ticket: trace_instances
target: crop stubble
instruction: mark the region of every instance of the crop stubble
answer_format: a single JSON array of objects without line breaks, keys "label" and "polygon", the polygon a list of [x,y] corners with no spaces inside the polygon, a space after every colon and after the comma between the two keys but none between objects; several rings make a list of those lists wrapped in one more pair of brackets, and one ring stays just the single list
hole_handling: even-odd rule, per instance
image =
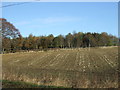
[{"label": "crop stubble", "polygon": [[3,57],[3,79],[14,80],[18,80],[35,83],[43,85],[52,85],[69,87],[88,88],[96,87],[100,88],[101,87],[108,87],[106,88],[113,87],[118,87],[118,78],[117,74],[118,70],[118,51],[117,47],[113,47],[111,48],[90,48],[90,51],[88,48],[68,49],[52,50],[44,52],[28,52],[24,53],[4,54]]}]

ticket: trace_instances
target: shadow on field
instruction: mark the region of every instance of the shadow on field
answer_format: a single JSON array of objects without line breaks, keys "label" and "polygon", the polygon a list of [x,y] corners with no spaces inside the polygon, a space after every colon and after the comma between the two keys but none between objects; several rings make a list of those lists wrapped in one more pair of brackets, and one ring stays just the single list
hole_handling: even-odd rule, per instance
[{"label": "shadow on field", "polygon": [[[12,71],[12,73],[8,73],[8,71],[5,75],[3,72],[3,79],[22,81],[29,82],[39,85],[46,85],[50,86],[48,85],[55,86],[61,86],[75,88],[118,88],[118,73],[116,72],[106,71],[108,72],[81,72],[66,70],[57,70],[49,69],[51,70],[47,69],[35,69],[31,68],[32,72],[32,73],[28,70],[28,72],[26,72],[27,69],[22,71],[17,72],[19,73],[14,73],[17,71]],[[34,73],[34,72],[38,72],[39,73]],[[24,70],[24,67],[23,68]]]}]

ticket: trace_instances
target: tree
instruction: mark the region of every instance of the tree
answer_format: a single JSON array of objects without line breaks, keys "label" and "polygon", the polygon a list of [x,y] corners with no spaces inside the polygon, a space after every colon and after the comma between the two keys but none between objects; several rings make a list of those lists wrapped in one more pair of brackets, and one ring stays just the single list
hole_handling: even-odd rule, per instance
[{"label": "tree", "polygon": [[82,32],[78,32],[76,36],[77,44],[76,42],[76,47],[81,47],[83,43],[82,41],[83,37],[83,33]]},{"label": "tree", "polygon": [[11,51],[11,42],[10,38],[5,38],[4,41],[2,39],[2,48],[1,52],[5,53],[2,51],[9,52]]},{"label": "tree", "polygon": [[[2,42],[2,49],[4,49],[0,51],[4,51],[2,52],[10,50],[8,51],[12,51],[11,50],[16,48],[16,41],[15,43],[16,40],[14,39],[21,37],[22,37],[18,29],[16,29],[14,25],[9,22],[5,19],[4,18],[0,18],[0,31],[2,38],[1,36]],[[8,43],[7,41],[8,39]]]},{"label": "tree", "polygon": [[32,34],[31,33],[28,37],[29,48],[28,46],[29,49],[34,49],[35,41],[34,43],[34,38]]},{"label": "tree", "polygon": [[85,34],[83,37],[83,47],[88,47],[90,42],[90,38],[89,38],[88,34]]},{"label": "tree", "polygon": [[39,50],[41,45],[40,38],[41,37],[36,37],[36,41],[37,49]]},{"label": "tree", "polygon": [[48,45],[47,42],[48,44],[47,39],[45,36],[42,36],[40,40],[41,45],[42,49],[44,49],[48,48]]},{"label": "tree", "polygon": [[23,39],[24,41],[23,37],[18,37],[20,38],[16,38],[17,48],[19,50],[21,50],[23,45]]},{"label": "tree", "polygon": [[14,52],[22,50],[47,50],[49,48],[62,48],[66,47],[71,48],[87,47],[106,46],[114,46],[118,45],[119,38],[115,36],[111,35],[109,35],[105,32],[99,33],[93,33],[89,32],[85,33],[81,32],[76,33],[74,30],[73,34],[69,33],[64,37],[63,35],[59,35],[55,37],[51,34],[47,36],[34,36],[31,34],[27,37],[22,37],[18,29],[16,29],[14,25],[9,22],[7,22],[7,20],[3,18],[0,18],[0,23],[1,21],[0,27],[1,37],[0,35],[1,40],[0,41],[2,44],[3,49],[1,49],[1,51],[8,52]]},{"label": "tree", "polygon": [[53,47],[55,48],[59,48],[59,44],[60,46],[59,42],[59,38],[57,37],[56,36],[53,40]]},{"label": "tree", "polygon": [[59,35],[58,37],[59,43],[59,47],[62,48],[64,47],[64,36],[63,35]]},{"label": "tree", "polygon": [[54,36],[51,34],[47,36],[48,42],[48,48],[53,48],[53,42]]},{"label": "tree", "polygon": [[73,37],[71,33],[68,33],[66,36],[66,41],[65,39],[66,43],[66,46],[70,48],[70,47],[74,47],[72,46],[73,38]]},{"label": "tree", "polygon": [[108,34],[106,32],[102,32],[101,35],[101,42],[102,46],[107,46],[108,42]]},{"label": "tree", "polygon": [[2,26],[0,26],[0,31],[2,34],[2,38],[16,38],[21,36],[21,35],[18,29],[16,29],[14,25],[9,22],[7,22],[7,20],[3,18],[0,18],[0,24],[1,22]]}]

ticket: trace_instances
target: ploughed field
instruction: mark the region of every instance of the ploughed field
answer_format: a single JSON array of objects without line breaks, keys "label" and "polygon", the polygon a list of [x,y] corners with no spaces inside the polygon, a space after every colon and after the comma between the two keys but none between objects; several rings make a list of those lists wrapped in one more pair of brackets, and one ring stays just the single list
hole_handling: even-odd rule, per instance
[{"label": "ploughed field", "polygon": [[11,54],[5,54],[1,57],[3,57],[2,66],[3,64],[3,76],[2,74],[3,80],[22,81],[29,82],[41,85],[64,86],[63,87],[83,88],[117,88],[118,86],[118,47],[101,47],[99,48],[84,48],[68,49],[64,49],[44,51],[39,51],[35,52],[35,51],[15,53]]}]

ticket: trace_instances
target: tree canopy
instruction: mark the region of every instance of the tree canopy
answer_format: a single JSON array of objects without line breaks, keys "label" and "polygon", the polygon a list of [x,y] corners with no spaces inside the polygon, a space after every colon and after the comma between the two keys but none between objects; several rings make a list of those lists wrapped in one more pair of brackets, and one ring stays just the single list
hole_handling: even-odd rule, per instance
[{"label": "tree canopy", "polygon": [[21,36],[21,35],[18,29],[16,29],[14,25],[9,22],[5,19],[4,18],[0,18],[0,23],[1,23],[0,27],[0,31],[2,34],[2,38],[16,38]]},{"label": "tree canopy", "polygon": [[43,50],[53,48],[77,48],[84,47],[82,48],[88,47],[92,47],[109,46],[117,46],[119,41],[118,37],[112,35],[108,35],[106,32],[98,33],[94,32],[94,33],[89,32],[85,33],[81,32],[75,33],[77,32],[71,33],[66,34],[68,35],[61,35],[55,36],[51,34],[47,36],[35,36],[31,34],[27,37],[22,37],[18,29],[16,29],[14,25],[9,22],[7,22],[7,20],[2,18],[0,20],[2,24],[2,26],[0,26],[0,30],[2,33],[2,43],[3,51],[6,52],[14,52],[22,50]]}]

